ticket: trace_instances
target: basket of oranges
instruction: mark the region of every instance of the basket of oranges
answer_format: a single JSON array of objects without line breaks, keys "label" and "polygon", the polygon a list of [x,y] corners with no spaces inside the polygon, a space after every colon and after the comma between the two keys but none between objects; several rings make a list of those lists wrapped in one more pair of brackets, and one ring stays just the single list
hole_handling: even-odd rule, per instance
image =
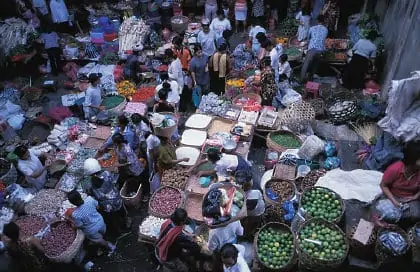
[{"label": "basket of oranges", "polygon": [[136,92],[136,88],[135,84],[127,80],[125,80],[118,83],[117,84],[117,90],[119,94],[125,97],[127,97],[131,96]]}]

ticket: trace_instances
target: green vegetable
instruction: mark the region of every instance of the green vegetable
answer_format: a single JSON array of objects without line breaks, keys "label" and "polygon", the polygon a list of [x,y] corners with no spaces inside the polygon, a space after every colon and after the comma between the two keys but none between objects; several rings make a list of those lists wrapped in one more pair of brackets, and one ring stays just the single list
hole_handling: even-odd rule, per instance
[{"label": "green vegetable", "polygon": [[347,246],[345,242],[345,239],[341,232],[338,231],[323,224],[310,223],[301,230],[299,234],[299,244],[301,249],[311,256],[317,259],[333,261],[342,258],[346,254]]},{"label": "green vegetable", "polygon": [[124,101],[124,97],[120,96],[108,96],[103,99],[102,104],[107,110],[110,109],[114,108],[120,104]]},{"label": "green vegetable", "polygon": [[302,198],[302,207],[310,216],[315,217],[321,218],[330,222],[331,222],[341,216],[342,210],[341,204],[339,199],[337,195],[330,191],[323,188],[315,187],[305,193]]},{"label": "green vegetable", "polygon": [[272,134],[270,138],[273,141],[279,145],[283,147],[293,149],[298,148],[301,146],[301,142],[294,136],[289,134]]},{"label": "green vegetable", "polygon": [[296,56],[301,55],[301,51],[297,48],[296,47],[292,47],[290,48],[289,48],[285,50],[285,54],[289,55],[290,56]]},{"label": "green vegetable", "polygon": [[293,237],[291,233],[287,233],[283,231],[269,227],[261,230],[258,236],[257,245],[257,253],[260,259],[266,267],[273,269],[279,269],[283,267],[288,264],[293,255],[294,248]]}]

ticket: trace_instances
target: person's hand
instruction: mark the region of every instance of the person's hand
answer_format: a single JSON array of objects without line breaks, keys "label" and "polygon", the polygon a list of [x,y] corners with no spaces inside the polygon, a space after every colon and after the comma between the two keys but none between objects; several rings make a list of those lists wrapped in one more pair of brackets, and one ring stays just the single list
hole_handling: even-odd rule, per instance
[{"label": "person's hand", "polygon": [[409,196],[411,197],[406,197],[402,199],[402,203],[407,203],[418,199],[417,198],[416,196]]},{"label": "person's hand", "polygon": [[204,174],[203,173],[202,171],[198,171],[197,174],[198,177],[200,177]]},{"label": "person's hand", "polygon": [[185,162],[189,162],[191,160],[188,158],[183,158],[182,161]]}]

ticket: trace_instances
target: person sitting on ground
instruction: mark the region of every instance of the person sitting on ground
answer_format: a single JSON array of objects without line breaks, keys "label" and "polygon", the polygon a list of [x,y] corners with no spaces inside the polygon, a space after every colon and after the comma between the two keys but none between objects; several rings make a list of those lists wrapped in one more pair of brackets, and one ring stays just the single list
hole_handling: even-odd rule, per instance
[{"label": "person sitting on ground", "polygon": [[103,236],[105,235],[106,231],[106,226],[104,222],[103,218],[100,214],[97,209],[98,205],[98,201],[97,201],[91,197],[87,197],[86,200],[83,200],[79,192],[75,190],[68,193],[68,199],[70,203],[76,206],[76,208],[71,215],[71,217],[76,227],[82,230],[88,240],[97,245],[109,251],[109,254],[111,254],[116,250],[116,246],[109,242],[105,240]]},{"label": "person sitting on ground", "polygon": [[[279,71],[279,82],[281,82],[285,80],[289,80],[291,75],[292,70],[289,62],[288,61],[288,56],[287,54],[283,54],[280,56]],[[286,78],[282,77],[282,75],[285,75]]]},{"label": "person sitting on ground", "polygon": [[[124,115],[119,115],[118,118],[118,125],[115,129],[114,131],[114,135],[120,132],[123,136],[125,141],[129,144],[132,149],[133,150],[137,150],[139,144],[138,139],[139,138],[135,137],[135,133],[129,123],[130,123],[128,118]],[[113,145],[112,138],[111,136],[105,143],[99,152],[103,152],[102,153]]]},{"label": "person sitting on ground", "polygon": [[159,100],[154,106],[153,108],[153,112],[159,113],[160,112],[175,112],[175,108],[173,105],[169,104],[167,100],[168,98],[168,94],[170,91],[170,89],[166,88],[165,87],[158,92]]},{"label": "person sitting on ground", "polygon": [[[39,240],[34,237],[25,240],[21,240],[20,233],[20,229],[18,225],[13,222],[4,225],[3,230],[2,241],[4,244],[8,254],[12,258],[13,262],[9,266],[10,271],[35,272],[40,271],[45,271],[46,265],[48,264],[48,260],[45,256],[43,247]],[[16,265],[16,271],[12,268]]]},{"label": "person sitting on ground", "polygon": [[224,272],[249,272],[251,271],[246,261],[243,256],[244,252],[240,252],[238,248],[240,246],[229,243],[224,245],[223,246],[220,251],[221,261],[223,265],[223,268]]},{"label": "person sitting on ground", "polygon": [[102,102],[101,90],[100,85],[101,80],[100,82],[101,75],[96,73],[91,73],[88,78],[90,84],[88,88],[85,93],[85,100],[83,104],[83,108],[85,116],[85,120],[89,120],[92,118],[97,116],[100,112],[101,111],[105,110],[105,106],[101,106]]},{"label": "person sitting on ground", "polygon": [[37,190],[41,190],[44,186],[47,181],[47,170],[50,164],[51,163],[47,160],[44,167],[38,157],[33,153],[24,145],[20,145],[15,149],[14,153],[18,158],[17,167],[20,172],[25,176],[26,183],[32,187]]},{"label": "person sitting on ground", "polygon": [[190,158],[177,159],[174,146],[171,142],[169,138],[161,136],[159,136],[160,144],[158,148],[157,168],[162,172],[169,169],[173,167],[177,164],[181,162],[188,162]]},{"label": "person sitting on ground", "polygon": [[[188,213],[183,209],[179,208],[175,210],[170,219],[166,220],[162,225],[160,231],[160,235],[157,243],[156,244],[156,254],[158,258],[162,263],[165,268],[171,271],[196,271],[196,261],[200,260],[200,247],[197,243],[193,241],[191,237],[184,234],[183,230],[188,221]],[[188,257],[186,256],[193,257],[187,265],[185,261]]]}]

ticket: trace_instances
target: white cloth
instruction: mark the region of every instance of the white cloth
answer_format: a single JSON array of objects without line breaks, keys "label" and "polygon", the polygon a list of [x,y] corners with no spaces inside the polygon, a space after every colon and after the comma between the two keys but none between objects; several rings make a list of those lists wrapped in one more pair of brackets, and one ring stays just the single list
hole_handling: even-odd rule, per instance
[{"label": "white cloth", "polygon": [[238,165],[238,157],[235,155],[223,154],[219,161],[217,161],[215,165],[215,169],[217,173],[218,176],[228,176],[229,174],[229,172],[235,172]]},{"label": "white cloth", "polygon": [[[173,80],[169,80],[168,82],[171,86],[171,92],[168,93],[167,103],[171,103],[175,104],[179,103],[180,99],[180,97],[179,92],[180,94],[179,86],[177,82]],[[155,100],[158,101],[159,101],[158,93],[163,87],[163,83],[157,86],[155,90]]]},{"label": "white cloth", "polygon": [[376,58],[376,55],[377,49],[376,45],[369,40],[367,39],[359,39],[352,49],[355,52],[353,53],[368,58]]},{"label": "white cloth", "polygon": [[68,22],[69,18],[69,15],[68,10],[64,1],[62,0],[51,0],[50,5],[52,19],[54,23],[59,23]]},{"label": "white cloth", "polygon": [[256,37],[257,34],[261,32],[265,34],[266,34],[266,30],[262,27],[258,25],[256,26],[251,28],[250,32],[249,33],[249,37],[253,38],[252,39],[252,44],[257,44],[259,43]]},{"label": "white cloth", "polygon": [[42,189],[46,182],[47,171],[46,170],[42,172],[42,173],[39,177],[35,178],[31,177],[33,174],[43,168],[43,166],[41,162],[37,156],[31,151],[29,151],[29,156],[27,160],[23,160],[19,159],[18,162],[18,168],[24,175],[28,184],[30,184],[33,186],[38,190]]},{"label": "white cloth", "polygon": [[234,266],[230,267],[225,267],[227,266],[223,265],[224,272],[249,272],[251,271],[244,257],[244,250],[243,246],[234,244],[236,245],[234,246],[238,249],[239,253],[238,255],[237,262]]},{"label": "white cloth", "polygon": [[94,114],[95,110],[94,110],[89,106],[94,106],[98,107],[102,104],[101,90],[99,86],[95,87],[94,88],[91,84],[86,91],[84,106],[84,110],[85,116],[86,118],[90,118],[94,116]]},{"label": "white cloth", "polygon": [[284,74],[289,78],[290,78],[292,69],[291,69],[290,65],[288,61],[284,62],[286,63],[280,63],[279,61],[279,75]]},{"label": "white cloth", "polygon": [[232,29],[231,24],[229,20],[225,18],[223,21],[219,20],[219,18],[214,18],[211,23],[210,25],[210,29],[214,32],[216,36],[216,40],[222,37],[223,32],[226,30],[230,30]]},{"label": "white cloth", "polygon": [[206,34],[203,30],[198,33],[197,40],[200,44],[202,48],[203,54],[207,56],[208,57],[212,56],[216,51],[216,47],[215,43],[216,37],[215,33],[211,30],[207,33]]},{"label": "white cloth", "polygon": [[171,62],[168,68],[168,72],[169,78],[174,80],[177,82],[180,89],[180,94],[182,93],[182,89],[184,86],[184,79],[181,62],[180,61],[178,57],[177,59]]},{"label": "white cloth", "polygon": [[258,216],[262,215],[265,211],[265,203],[263,199],[263,195],[262,195],[261,191],[257,190],[251,190],[247,192],[246,191],[247,200],[253,200],[257,199],[258,201],[256,207],[252,210],[248,210],[247,215],[250,216]]},{"label": "white cloth", "polygon": [[393,80],[391,84],[391,88],[389,92],[388,103],[386,111],[386,116],[377,123],[384,131],[388,132],[397,138],[407,141],[420,139],[420,92],[420,71],[416,71],[410,78],[399,80]]},{"label": "white cloth", "polygon": [[298,41],[302,41],[307,39],[309,31],[310,26],[311,16],[309,15],[303,15],[301,10],[297,15],[296,18],[296,20],[298,20],[300,24],[298,28]]},{"label": "white cloth", "polygon": [[319,186],[328,188],[339,194],[343,199],[356,199],[363,202],[369,202],[373,200],[376,196],[382,192],[380,188],[380,184],[382,179],[383,174],[380,172],[368,170],[363,170],[359,169],[352,171],[344,171],[340,169],[335,169],[330,171],[324,176],[320,178],[316,184],[316,186]]},{"label": "white cloth", "polygon": [[244,230],[240,222],[241,221],[235,221],[223,227],[209,230],[208,247],[211,251],[220,250],[222,246],[228,243],[236,243],[237,239],[237,236],[242,236],[244,231]]}]

